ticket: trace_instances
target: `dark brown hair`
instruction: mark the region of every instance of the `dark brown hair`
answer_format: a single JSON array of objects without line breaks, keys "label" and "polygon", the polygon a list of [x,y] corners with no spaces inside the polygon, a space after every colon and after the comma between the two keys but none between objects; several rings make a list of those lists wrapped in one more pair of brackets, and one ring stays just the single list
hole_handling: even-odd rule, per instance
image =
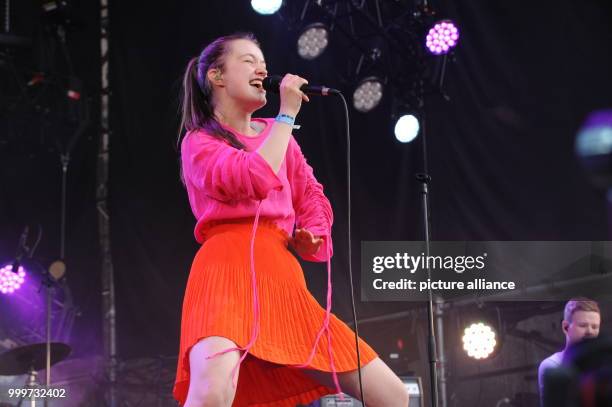
[{"label": "dark brown hair", "polygon": [[214,107],[212,101],[212,86],[207,77],[208,69],[218,69],[223,71],[225,57],[229,50],[229,45],[232,41],[242,39],[251,41],[259,47],[259,43],[253,34],[240,32],[217,38],[204,48],[199,56],[192,58],[188,64],[183,79],[181,111],[181,121],[177,141],[177,147],[180,154],[180,144],[186,132],[194,130],[201,129],[212,136],[224,140],[234,147],[240,149],[245,149],[244,145],[235,134],[221,126],[214,116]]}]

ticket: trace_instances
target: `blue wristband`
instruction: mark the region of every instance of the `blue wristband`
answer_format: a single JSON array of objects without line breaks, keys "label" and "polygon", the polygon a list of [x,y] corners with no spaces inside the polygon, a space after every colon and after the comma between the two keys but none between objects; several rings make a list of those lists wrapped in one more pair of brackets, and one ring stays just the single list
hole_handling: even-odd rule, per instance
[{"label": "blue wristband", "polygon": [[276,122],[281,122],[289,125],[293,127],[295,121],[295,117],[285,114],[278,114],[275,119]]}]

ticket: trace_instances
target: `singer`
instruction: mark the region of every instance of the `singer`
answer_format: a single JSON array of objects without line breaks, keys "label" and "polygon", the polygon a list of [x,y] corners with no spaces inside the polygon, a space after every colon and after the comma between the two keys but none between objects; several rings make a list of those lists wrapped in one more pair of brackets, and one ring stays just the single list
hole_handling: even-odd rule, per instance
[{"label": "singer", "polygon": [[[266,91],[261,84],[268,73],[262,52],[254,35],[238,33],[216,39],[188,63],[183,82],[182,119],[179,135],[182,177],[196,219],[195,238],[202,245],[194,258],[183,302],[180,346],[174,396],[185,407],[218,406],[296,406],[341,390],[357,398],[359,391],[354,333],[330,312],[331,301],[324,310],[307,290],[302,269],[289,247],[307,261],[328,261],[332,254],[331,228],[333,217],[330,204],[291,133],[294,120],[307,97],[299,88],[308,82],[299,76],[286,74],[279,85],[280,111],[276,119],[254,119],[251,115],[266,104]],[[408,395],[402,383],[367,344],[359,340],[364,392],[368,406],[408,406]]]}]

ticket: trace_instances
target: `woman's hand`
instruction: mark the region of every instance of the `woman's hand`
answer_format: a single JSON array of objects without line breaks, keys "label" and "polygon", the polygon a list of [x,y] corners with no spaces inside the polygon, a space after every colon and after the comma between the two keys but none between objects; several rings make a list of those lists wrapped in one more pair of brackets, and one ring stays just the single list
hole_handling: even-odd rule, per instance
[{"label": "woman's hand", "polygon": [[301,85],[308,84],[308,81],[296,75],[290,74],[286,74],[280,83],[279,90],[281,101],[280,113],[288,114],[293,117],[296,117],[301,107],[302,100],[308,102],[309,100],[308,96],[303,93],[300,89]]},{"label": "woman's hand", "polygon": [[313,255],[317,253],[323,243],[323,238],[314,236],[311,232],[305,229],[296,229],[293,239],[290,241],[290,245],[301,257]]},{"label": "woman's hand", "polygon": [[[272,129],[267,137],[257,150],[257,151],[270,166],[274,173],[278,174],[285,156],[291,135],[292,126],[285,122],[276,121],[272,126]],[[295,118],[299,112],[301,106],[302,100],[308,101],[308,97],[300,90],[301,85],[308,84],[306,80],[296,75],[288,74],[283,77],[279,88],[281,99],[281,105],[279,114],[284,114]]]}]

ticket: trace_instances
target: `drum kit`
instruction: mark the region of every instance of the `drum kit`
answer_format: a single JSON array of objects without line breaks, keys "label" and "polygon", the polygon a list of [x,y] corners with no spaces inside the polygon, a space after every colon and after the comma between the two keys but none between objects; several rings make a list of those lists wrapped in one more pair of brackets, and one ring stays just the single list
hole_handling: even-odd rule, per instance
[{"label": "drum kit", "polygon": [[[16,407],[21,407],[26,400],[27,402],[26,406],[35,407],[37,400],[43,400],[45,406],[49,398],[62,395],[50,392],[39,384],[37,380],[38,374],[37,372],[44,369],[47,365],[47,354],[50,358],[50,366],[55,365],[68,357],[71,351],[70,345],[58,342],[52,342],[50,343],[39,343],[22,346],[15,348],[0,354],[0,376],[14,376],[27,374],[27,379],[23,388],[9,390],[9,396],[13,397],[19,401]],[[42,394],[50,397],[36,397],[37,393],[34,389],[39,389],[38,395]],[[40,392],[43,388],[46,392]]]},{"label": "drum kit", "polygon": [[[28,407],[36,407],[36,401],[40,400],[38,406],[48,406],[50,398],[60,397],[57,390],[51,387],[51,366],[67,358],[71,352],[71,347],[60,340],[68,339],[74,315],[74,310],[68,288],[63,279],[65,272],[65,264],[61,261],[55,261],[47,269],[32,258],[37,242],[31,247],[27,244],[28,229],[27,225],[19,242],[16,258],[12,265],[12,269],[22,270],[21,264],[27,265],[32,283],[23,287],[17,287],[18,291],[12,292],[10,300],[3,299],[0,312],[7,317],[2,320],[0,332],[14,339],[3,344],[9,343],[8,350],[0,355],[0,376],[11,376],[28,375],[25,384],[11,387],[7,393],[0,394],[0,398],[18,400],[17,407],[21,407],[26,399]],[[45,369],[44,386],[38,383],[38,371]],[[62,309],[59,313],[53,311],[55,303],[60,304]],[[61,302],[56,295],[56,288],[64,295]],[[20,309],[27,309],[27,314],[19,314]],[[41,286],[36,287],[38,279]],[[54,326],[55,334],[51,333]],[[47,301],[42,301],[41,295]],[[44,322],[41,318],[44,314]],[[44,338],[44,342],[39,341]]]}]

